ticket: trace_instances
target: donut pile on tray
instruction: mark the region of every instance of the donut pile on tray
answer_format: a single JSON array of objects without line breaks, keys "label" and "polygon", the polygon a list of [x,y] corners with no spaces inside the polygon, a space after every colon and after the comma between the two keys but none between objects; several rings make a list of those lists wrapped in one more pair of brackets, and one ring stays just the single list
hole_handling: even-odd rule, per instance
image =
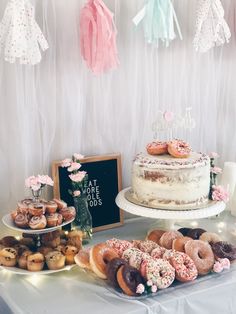
[{"label": "donut pile on tray", "polygon": [[229,269],[231,262],[236,259],[236,247],[223,241],[216,233],[211,233],[199,228],[195,229],[186,228],[182,228],[177,231],[153,230],[149,232],[145,240],[135,240],[131,241],[116,239],[111,239],[103,243],[96,244],[92,248],[80,251],[75,257],[75,261],[80,267],[93,271],[99,278],[106,279],[111,286],[130,296],[137,296],[146,293],[154,293],[161,289],[167,288],[176,280],[182,282],[189,282],[194,280],[200,275],[205,275],[212,271],[215,272],[220,272],[224,269]]},{"label": "donut pile on tray", "polygon": [[18,203],[16,211],[11,212],[11,216],[14,223],[18,228],[25,229],[29,229],[38,230],[58,226],[67,221],[69,221],[75,217],[76,213],[75,208],[71,206],[72,207],[67,207],[67,204],[63,200],[54,199],[51,201],[40,200],[40,202],[34,203],[32,199],[25,199]]},{"label": "donut pile on tray", "polygon": [[36,244],[37,242],[35,235],[23,234],[23,237],[19,240],[12,236],[6,236],[0,240],[0,265],[10,267],[16,267],[30,271],[53,270],[57,270],[62,268],[66,265],[74,264],[74,256],[82,249],[82,232],[76,230],[72,231],[67,234],[63,231],[56,230],[56,231],[46,233],[41,236],[41,241],[42,245],[38,248]]}]

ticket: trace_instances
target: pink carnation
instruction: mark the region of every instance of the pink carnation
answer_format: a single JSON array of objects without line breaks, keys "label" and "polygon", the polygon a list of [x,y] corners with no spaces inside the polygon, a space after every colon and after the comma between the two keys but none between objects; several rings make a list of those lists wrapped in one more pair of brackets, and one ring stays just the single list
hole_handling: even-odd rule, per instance
[{"label": "pink carnation", "polygon": [[78,190],[77,190],[73,192],[73,195],[76,197],[80,196],[81,192]]},{"label": "pink carnation", "polygon": [[47,175],[38,175],[38,182],[42,184],[47,185],[53,186],[54,184],[53,180]]},{"label": "pink carnation", "polygon": [[153,284],[152,280],[149,280],[146,282],[147,286],[150,286],[150,288]]},{"label": "pink carnation", "polygon": [[214,159],[219,157],[218,153],[214,152],[210,152],[209,155],[209,157]]},{"label": "pink carnation", "polygon": [[69,158],[64,159],[61,163],[61,167],[69,167],[71,164],[72,160]]},{"label": "pink carnation", "polygon": [[72,162],[70,166],[67,170],[71,172],[77,170],[81,168],[81,164],[76,162]]},{"label": "pink carnation", "polygon": [[223,259],[218,259],[218,263],[219,261],[221,265],[222,265],[223,269],[228,269],[226,270],[230,269],[230,262],[228,258],[221,258]]},{"label": "pink carnation", "polygon": [[76,153],[73,154],[75,155],[73,155],[76,160],[80,160],[84,158],[84,156],[80,154]]},{"label": "pink carnation", "polygon": [[145,289],[144,285],[143,284],[139,284],[136,289],[136,293],[139,294],[140,294],[144,293]]},{"label": "pink carnation", "polygon": [[213,167],[212,166],[211,171],[212,173],[217,174],[222,173],[222,169],[219,167],[215,167],[217,166]]},{"label": "pink carnation", "polygon": [[41,184],[39,183],[40,184],[32,185],[31,188],[33,191],[37,191],[41,188]]},{"label": "pink carnation", "polygon": [[228,202],[229,198],[229,193],[224,187],[219,185],[219,186],[212,185],[214,186],[212,186],[213,190],[212,195],[212,199],[216,201],[221,201]]},{"label": "pink carnation", "polygon": [[221,263],[217,261],[217,262],[214,263],[213,270],[214,272],[219,273],[223,271],[223,267]]},{"label": "pink carnation", "polygon": [[81,182],[84,178],[86,174],[86,172],[84,171],[79,171],[78,173],[69,175],[70,179],[75,182]]},{"label": "pink carnation", "polygon": [[25,180],[25,185],[27,188],[31,188],[33,186],[37,186],[39,182],[38,181],[38,177],[32,176],[31,176],[26,179]]},{"label": "pink carnation", "polygon": [[151,288],[151,292],[154,293],[158,292],[157,291],[157,286],[155,285],[154,284]]}]

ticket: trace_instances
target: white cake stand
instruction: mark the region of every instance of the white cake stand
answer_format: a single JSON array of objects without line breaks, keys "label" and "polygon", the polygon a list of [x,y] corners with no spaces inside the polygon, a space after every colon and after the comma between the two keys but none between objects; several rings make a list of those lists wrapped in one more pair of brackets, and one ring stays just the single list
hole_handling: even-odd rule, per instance
[{"label": "white cake stand", "polygon": [[140,205],[134,203],[128,200],[125,195],[131,188],[129,187],[119,192],[115,200],[118,207],[122,209],[131,214],[144,217],[156,219],[160,219],[164,220],[165,228],[171,230],[169,229],[174,229],[174,225],[176,220],[189,220],[196,219],[205,218],[218,215],[225,209],[226,205],[224,202],[218,202],[210,201],[205,207],[197,209],[183,210],[166,210],[147,207]]}]

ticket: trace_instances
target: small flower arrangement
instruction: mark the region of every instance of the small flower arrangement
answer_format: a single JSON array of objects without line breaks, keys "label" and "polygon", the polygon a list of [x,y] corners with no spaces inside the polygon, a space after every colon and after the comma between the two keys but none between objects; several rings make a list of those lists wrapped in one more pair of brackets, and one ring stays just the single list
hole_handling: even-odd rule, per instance
[{"label": "small flower arrangement", "polygon": [[149,294],[154,293],[158,292],[157,291],[157,286],[150,280],[149,280],[144,284],[146,285],[142,284],[139,284],[136,289],[136,293],[141,295],[145,293]]},{"label": "small flower arrangement", "polygon": [[46,185],[53,186],[54,184],[53,180],[47,175],[40,175],[36,176],[31,176],[25,179],[25,185],[28,189],[29,188],[34,191],[37,191],[41,189]]},{"label": "small flower arrangement", "polygon": [[217,175],[222,173],[222,169],[219,167],[215,166],[215,159],[219,157],[219,156],[216,152],[212,152],[209,154],[210,160],[210,164],[211,168],[210,175],[210,189],[209,198],[216,201],[221,201],[228,202],[229,198],[229,194],[228,192],[223,186],[219,185],[217,187],[216,182]]}]

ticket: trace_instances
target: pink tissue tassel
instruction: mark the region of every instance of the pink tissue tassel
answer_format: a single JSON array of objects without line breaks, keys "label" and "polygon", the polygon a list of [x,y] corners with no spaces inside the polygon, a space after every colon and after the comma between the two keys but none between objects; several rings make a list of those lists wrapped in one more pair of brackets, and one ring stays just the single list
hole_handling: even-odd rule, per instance
[{"label": "pink tissue tassel", "polygon": [[102,0],[89,0],[83,8],[82,8],[80,16],[80,37],[81,53],[89,68],[96,74],[101,73],[109,69],[115,68],[118,66],[119,62],[117,54],[116,40],[116,36],[117,32],[114,23],[113,18],[113,14],[105,5]]}]

